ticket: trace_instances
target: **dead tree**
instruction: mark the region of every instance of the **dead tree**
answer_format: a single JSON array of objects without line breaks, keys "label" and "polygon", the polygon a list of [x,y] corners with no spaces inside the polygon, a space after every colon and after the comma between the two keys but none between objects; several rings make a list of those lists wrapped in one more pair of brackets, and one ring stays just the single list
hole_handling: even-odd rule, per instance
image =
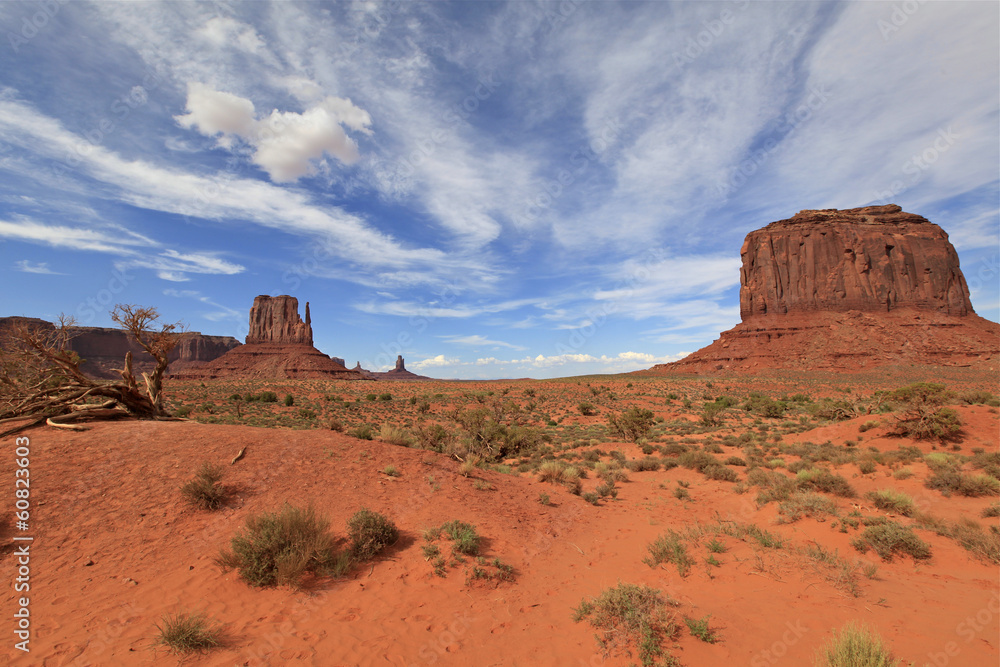
[{"label": "dead tree", "polygon": [[55,427],[76,430],[85,429],[74,422],[125,417],[145,419],[172,419],[163,407],[162,380],[168,364],[168,354],[177,343],[177,324],[159,325],[157,310],[119,304],[110,315],[138,344],[153,356],[156,365],[150,374],[143,373],[145,391],[140,389],[133,374],[131,352],[127,352],[120,382],[99,382],[80,372],[81,358],[67,347],[74,330],[72,320],[61,316],[58,326],[51,328],[16,322],[0,339],[0,424],[20,422],[0,433],[2,438],[42,423]]}]

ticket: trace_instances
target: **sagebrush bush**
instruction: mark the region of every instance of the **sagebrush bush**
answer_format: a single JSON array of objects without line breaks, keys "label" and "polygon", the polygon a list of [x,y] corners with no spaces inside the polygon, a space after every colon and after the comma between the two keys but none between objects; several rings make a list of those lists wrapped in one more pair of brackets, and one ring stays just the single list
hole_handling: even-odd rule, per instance
[{"label": "sagebrush bush", "polygon": [[203,462],[195,477],[181,486],[182,495],[191,504],[202,509],[213,510],[223,506],[227,496],[227,490],[219,482],[224,474],[221,467],[207,462]]},{"label": "sagebrush bush", "polygon": [[598,642],[606,649],[613,649],[620,646],[635,644],[643,667],[651,667],[659,662],[665,653],[662,647],[663,643],[676,637],[679,629],[675,614],[668,612],[668,607],[675,607],[679,604],[668,598],[664,599],[658,591],[647,586],[619,583],[616,587],[607,589],[597,597],[582,601],[574,611],[573,620],[579,622],[585,619],[602,633],[598,635]]},{"label": "sagebrush bush", "polygon": [[967,474],[960,471],[956,465],[931,465],[932,473],[925,481],[925,487],[938,491],[949,497],[953,492],[964,496],[973,497],[1000,495],[1000,481],[986,474]]},{"label": "sagebrush bush", "polygon": [[816,667],[896,667],[901,661],[893,659],[890,652],[879,635],[869,628],[850,621],[839,632],[835,631],[831,640],[818,651],[815,663]]},{"label": "sagebrush bush", "polygon": [[223,549],[215,561],[225,570],[237,570],[241,578],[251,585],[260,587],[286,584],[297,587],[306,573],[323,574],[334,562],[333,537],[328,533],[329,521],[311,507],[303,509],[286,504],[280,512],[255,515],[248,518],[243,529],[232,538],[230,549]]},{"label": "sagebrush bush", "polygon": [[694,562],[688,552],[681,535],[673,530],[669,530],[647,546],[649,554],[642,562],[653,568],[664,562],[670,562],[675,564],[681,577],[687,576]]},{"label": "sagebrush bush", "polygon": [[161,621],[162,625],[156,625],[159,632],[157,643],[166,647],[173,652],[178,653],[203,652],[217,647],[221,645],[220,639],[221,631],[218,627],[214,626],[205,615],[199,614],[177,613],[179,614],[164,616]]},{"label": "sagebrush bush", "polygon": [[879,509],[909,517],[914,511],[914,504],[912,498],[906,494],[893,489],[882,489],[875,491],[871,491],[865,495]]},{"label": "sagebrush bush", "polygon": [[634,442],[641,438],[648,436],[654,422],[654,416],[652,411],[640,408],[636,406],[632,406],[620,414],[608,413],[608,425],[627,442]]},{"label": "sagebrush bush", "polygon": [[805,517],[822,517],[828,515],[836,515],[836,506],[834,502],[825,496],[817,493],[799,491],[794,494],[786,501],[780,503],[778,512],[785,517],[784,522],[791,523]]},{"label": "sagebrush bush", "polygon": [[399,535],[398,529],[390,519],[378,513],[362,508],[349,519],[347,525],[348,533],[351,543],[351,551],[356,560],[366,560],[372,558],[385,548],[395,543]]},{"label": "sagebrush bush", "polygon": [[453,550],[463,554],[472,555],[478,554],[480,547],[480,537],[473,525],[458,520],[454,520],[441,525],[440,530],[448,536],[453,542]]},{"label": "sagebrush bush", "polygon": [[913,529],[891,521],[885,521],[884,523],[868,526],[859,537],[851,541],[852,546],[864,554],[870,547],[885,561],[891,561],[894,555],[901,554],[906,554],[917,560],[930,558],[931,554],[929,545],[917,536]]},{"label": "sagebrush bush", "polygon": [[856,497],[856,492],[845,478],[824,469],[813,468],[809,470],[804,470],[797,473],[795,480],[797,487],[811,489],[843,497]]},{"label": "sagebrush bush", "polygon": [[405,429],[387,423],[382,425],[379,434],[378,439],[389,444],[398,446],[411,447],[416,443],[415,439],[411,433]]}]

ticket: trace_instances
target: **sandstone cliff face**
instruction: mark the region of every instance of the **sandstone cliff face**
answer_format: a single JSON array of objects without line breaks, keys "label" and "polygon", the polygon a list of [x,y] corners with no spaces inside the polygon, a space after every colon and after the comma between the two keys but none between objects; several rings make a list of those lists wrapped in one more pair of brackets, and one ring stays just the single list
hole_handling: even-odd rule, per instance
[{"label": "sandstone cliff face", "polygon": [[[112,379],[120,377],[114,369],[121,369],[127,351],[133,353],[134,369],[138,372],[153,370],[154,362],[152,357],[120,329],[95,327],[73,327],[70,331],[69,349],[75,351],[82,359],[81,369],[85,374],[102,379]],[[169,372],[185,368],[190,368],[214,360],[240,344],[235,338],[227,336],[207,336],[195,331],[181,334],[178,344],[168,355],[170,362]],[[49,330],[54,330],[54,324],[35,318],[8,317],[0,319],[0,329],[19,321]]]},{"label": "sandstone cliff face", "polygon": [[171,374],[176,379],[255,378],[262,379],[305,378],[345,379],[350,380],[362,379],[362,374],[344,367],[342,359],[329,357],[314,347],[309,304],[305,306],[305,322],[299,317],[297,298],[285,295],[273,297],[262,295],[255,298],[249,317],[249,332],[245,344],[198,368]]},{"label": "sandstone cliff face", "polygon": [[654,371],[672,372],[759,371],[775,368],[853,370],[892,364],[919,364],[994,368],[1000,361],[1000,325],[975,315],[956,251],[941,228],[920,216],[903,212],[897,205],[840,210],[807,210],[748,234],[741,250],[742,262],[740,300],[742,322],[712,344],[675,363],[654,367]]},{"label": "sandstone cliff face", "polygon": [[898,205],[886,205],[843,210],[807,210],[748,234],[741,250],[742,261],[740,302],[742,321],[760,315],[806,312],[885,312],[900,308],[913,308],[963,316],[973,311],[956,252],[942,229],[921,216],[903,212]]},{"label": "sandstone cliff face", "polygon": [[309,304],[305,308],[305,321],[303,322],[298,313],[298,298],[285,295],[273,297],[262,295],[256,297],[250,312],[249,325],[249,332],[245,343],[300,344],[312,346],[313,342]]}]

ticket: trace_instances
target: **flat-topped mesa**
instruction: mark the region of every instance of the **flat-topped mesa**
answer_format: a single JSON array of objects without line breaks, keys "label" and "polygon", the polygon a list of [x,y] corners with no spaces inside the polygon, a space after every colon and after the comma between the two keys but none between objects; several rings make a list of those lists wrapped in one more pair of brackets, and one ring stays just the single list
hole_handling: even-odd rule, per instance
[{"label": "flat-topped mesa", "polygon": [[305,321],[303,322],[298,313],[298,303],[297,298],[285,295],[273,297],[261,294],[255,298],[249,317],[249,332],[246,338],[246,344],[261,343],[296,344],[313,345],[313,335],[308,301],[305,307]]},{"label": "flat-topped mesa", "polygon": [[958,255],[942,229],[921,216],[903,212],[897,204],[847,209],[805,210],[788,219],[775,222],[748,234],[741,250],[742,257],[740,303],[742,321],[765,315],[818,312],[885,312],[901,308],[913,308],[962,316],[973,313],[967,285],[959,266]]}]

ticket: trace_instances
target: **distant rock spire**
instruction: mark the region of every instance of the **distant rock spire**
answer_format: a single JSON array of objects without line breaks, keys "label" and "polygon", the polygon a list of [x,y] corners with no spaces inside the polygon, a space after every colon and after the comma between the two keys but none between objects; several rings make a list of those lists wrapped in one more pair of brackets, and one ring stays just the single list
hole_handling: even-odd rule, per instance
[{"label": "distant rock spire", "polygon": [[400,371],[405,371],[404,361],[401,355],[397,355],[397,359],[395,365],[395,370]]}]

